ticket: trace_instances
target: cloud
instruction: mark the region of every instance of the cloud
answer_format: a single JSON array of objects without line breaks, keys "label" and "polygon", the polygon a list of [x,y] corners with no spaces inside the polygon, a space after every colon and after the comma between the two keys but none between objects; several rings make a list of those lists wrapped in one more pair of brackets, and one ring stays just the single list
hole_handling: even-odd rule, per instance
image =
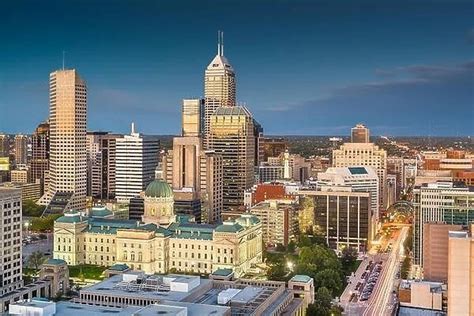
[{"label": "cloud", "polygon": [[456,64],[446,65],[411,65],[390,69],[379,69],[375,72],[383,75],[381,79],[366,83],[343,86],[332,90],[328,96],[291,104],[281,104],[269,113],[269,117],[261,121],[265,127],[265,122],[286,129],[281,132],[295,133],[303,126],[309,126],[305,134],[317,133],[321,134],[321,127],[327,126],[327,134],[333,134],[339,131],[330,126],[350,126],[358,122],[363,122],[371,126],[374,134],[401,135],[469,135],[474,133],[474,60]]}]

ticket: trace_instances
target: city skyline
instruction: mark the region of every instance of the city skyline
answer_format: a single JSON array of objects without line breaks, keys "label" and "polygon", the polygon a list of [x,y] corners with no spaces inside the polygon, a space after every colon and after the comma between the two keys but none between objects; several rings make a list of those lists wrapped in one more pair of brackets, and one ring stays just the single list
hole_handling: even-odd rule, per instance
[{"label": "city skyline", "polygon": [[[103,3],[94,6],[94,13],[87,9],[87,2],[74,3],[77,10],[71,13],[67,4],[46,3],[41,7],[25,11],[21,4],[7,9],[8,15],[1,21],[0,35],[10,44],[0,54],[0,103],[3,114],[0,118],[0,131],[11,133],[29,133],[48,116],[48,73],[62,67],[62,50],[66,51],[66,68],[77,68],[89,85],[88,109],[89,115],[88,130],[105,130],[127,134],[131,120],[136,123],[138,131],[147,134],[179,135],[181,99],[204,96],[203,78],[205,68],[217,52],[217,29],[225,32],[225,54],[236,71],[237,102],[244,102],[269,135],[347,135],[347,131],[357,123],[362,122],[369,126],[374,135],[396,135],[464,136],[473,134],[473,59],[474,30],[470,18],[474,10],[467,0],[453,3],[421,1],[410,3],[404,1],[393,4],[365,1],[340,7],[321,0],[315,3],[298,2],[294,3],[282,2],[272,6],[266,1],[241,6],[232,1],[218,8],[182,1],[178,4],[170,4],[145,2],[140,8],[122,0],[113,9]],[[61,17],[54,21],[55,12],[62,12]],[[24,26],[14,27],[18,21],[25,22]]]}]

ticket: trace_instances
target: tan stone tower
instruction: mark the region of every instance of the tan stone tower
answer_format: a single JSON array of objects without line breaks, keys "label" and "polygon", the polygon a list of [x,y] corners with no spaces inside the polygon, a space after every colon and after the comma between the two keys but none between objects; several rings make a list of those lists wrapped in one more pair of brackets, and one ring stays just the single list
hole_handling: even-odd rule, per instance
[{"label": "tan stone tower", "polygon": [[48,205],[57,193],[69,197],[69,202],[65,209],[71,209],[84,210],[86,206],[86,135],[87,113],[87,95],[86,84],[75,69],[54,71],[50,75],[50,152],[49,187],[47,191],[39,203]]},{"label": "tan stone tower", "polygon": [[217,54],[208,66],[205,72],[204,85],[204,94],[205,98],[204,111],[204,132],[205,140],[208,139],[211,115],[215,112],[218,107],[231,107],[236,105],[236,86],[234,70],[224,55],[223,32],[218,32],[218,47]]}]

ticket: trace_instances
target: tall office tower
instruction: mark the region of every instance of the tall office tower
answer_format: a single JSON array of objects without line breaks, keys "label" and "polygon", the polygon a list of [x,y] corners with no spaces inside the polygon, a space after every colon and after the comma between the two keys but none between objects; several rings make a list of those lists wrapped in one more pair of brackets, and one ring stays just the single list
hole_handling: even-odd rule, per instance
[{"label": "tall office tower", "polygon": [[204,92],[205,96],[204,105],[204,127],[205,145],[208,146],[207,141],[210,130],[210,119],[218,107],[232,107],[236,105],[236,86],[234,69],[233,68],[224,56],[223,32],[218,32],[218,45],[217,54],[208,66],[205,72],[204,85]]},{"label": "tall office tower", "polygon": [[423,231],[423,279],[430,281],[442,282],[446,283],[448,279],[448,257],[449,231],[462,231],[465,226],[461,225],[449,225],[449,224],[430,222],[432,223],[425,223]]},{"label": "tall office tower", "polygon": [[322,187],[326,186],[328,191],[333,186],[335,191],[348,186],[354,192],[370,192],[370,211],[372,216],[371,221],[371,226],[370,230],[372,234],[369,238],[372,239],[378,225],[379,213],[378,197],[379,187],[379,182],[376,172],[370,167],[357,166],[353,167],[341,167],[337,168],[333,167],[329,168],[323,173],[318,173],[318,184]]},{"label": "tall office tower", "polygon": [[354,143],[369,143],[370,141],[370,131],[365,125],[361,124],[357,124],[356,126],[351,129],[351,142]]},{"label": "tall office tower", "polygon": [[205,151],[203,156],[201,156],[200,178],[201,194],[201,221],[208,223],[218,223],[222,222],[222,213],[224,208],[223,203],[223,178],[224,174],[223,167],[223,156],[212,151]]},{"label": "tall office tower", "polygon": [[116,139],[121,137],[121,135],[113,134],[109,134],[106,132],[87,132],[87,195],[99,199],[113,199],[115,195],[115,167],[116,145]]},{"label": "tall office tower", "polygon": [[32,182],[40,181],[41,185],[41,194],[45,193],[44,192],[44,175],[45,171],[49,169],[50,143],[50,126],[48,122],[44,122],[39,124],[32,136],[32,158],[30,162],[31,172],[31,178]]},{"label": "tall office tower", "polygon": [[199,137],[175,137],[173,140],[173,149],[163,156],[162,163],[163,172],[165,180],[170,184],[174,192],[175,208],[177,214],[189,214],[195,217],[197,222],[204,221],[213,223],[217,222],[221,219],[222,205],[222,159],[218,155],[202,150],[201,145],[201,141]]},{"label": "tall office tower", "polygon": [[261,124],[259,123],[254,119],[253,118],[255,144],[254,153],[255,153],[254,162],[256,167],[258,166],[260,161],[261,161],[259,147],[260,149],[260,144],[264,138],[263,133],[263,128]]},{"label": "tall office tower", "polygon": [[431,222],[444,223],[452,225],[468,225],[474,221],[474,194],[466,185],[450,182],[438,182],[434,183],[426,183],[415,187],[413,191],[414,199],[413,203],[414,209],[414,219],[413,258],[414,264],[424,267],[423,259],[424,255],[423,248],[423,240],[425,224]]},{"label": "tall office tower", "polygon": [[0,134],[0,157],[9,157],[10,150],[9,146],[9,136],[5,134]]},{"label": "tall office tower", "polygon": [[351,187],[323,187],[321,191],[300,191],[301,195],[307,198],[313,199],[314,211],[314,224],[321,228],[325,235],[328,246],[339,251],[346,247],[351,247],[355,248],[359,251],[366,251],[369,247],[371,240],[373,226],[371,222],[372,218],[370,196],[370,192],[355,192],[355,189]]},{"label": "tall office tower", "polygon": [[43,204],[48,204],[52,206],[46,208],[45,213],[60,212],[69,209],[82,210],[86,209],[86,136],[87,114],[87,93],[86,84],[75,69],[70,70],[58,70],[50,74],[50,161],[48,190],[39,202]]},{"label": "tall office tower", "polygon": [[385,150],[380,148],[372,143],[345,143],[338,149],[334,149],[332,155],[333,163],[333,167],[369,166],[375,170],[379,178],[379,202],[380,206],[384,206],[386,176],[387,172],[387,154]]},{"label": "tall office tower", "polygon": [[260,139],[259,148],[259,162],[266,162],[269,157],[278,157],[287,150],[288,146],[288,141],[282,138],[272,138],[264,137]]},{"label": "tall office tower", "polygon": [[22,222],[21,189],[9,187],[0,187],[0,230],[2,245],[0,255],[0,293],[2,296],[15,290],[23,286],[22,275]]},{"label": "tall office tower", "polygon": [[130,198],[138,196],[140,192],[144,190],[148,184],[155,179],[155,171],[158,165],[158,161],[160,142],[156,137],[138,134],[135,130],[134,124],[132,122],[131,134],[116,139],[116,154],[115,158],[116,162],[115,168],[115,196],[118,202],[129,202]]},{"label": "tall office tower", "polygon": [[18,165],[26,165],[27,163],[28,137],[25,135],[19,134],[15,136],[14,141],[15,147],[14,145],[15,153],[15,163]]},{"label": "tall office tower", "polygon": [[233,107],[219,107],[211,117],[208,144],[210,149],[223,156],[223,179],[224,209],[234,209],[243,205],[244,197],[244,191],[252,186],[254,182],[254,175],[255,143],[253,119],[251,114],[245,107],[239,106]]},{"label": "tall office tower", "polygon": [[471,228],[471,235],[467,232],[449,232],[448,257],[448,315],[474,315],[474,293],[472,289],[474,284],[474,240],[472,236],[472,225]]},{"label": "tall office tower", "polygon": [[182,131],[181,135],[187,137],[200,137],[202,133],[203,121],[204,103],[204,99],[183,99],[182,110]]}]

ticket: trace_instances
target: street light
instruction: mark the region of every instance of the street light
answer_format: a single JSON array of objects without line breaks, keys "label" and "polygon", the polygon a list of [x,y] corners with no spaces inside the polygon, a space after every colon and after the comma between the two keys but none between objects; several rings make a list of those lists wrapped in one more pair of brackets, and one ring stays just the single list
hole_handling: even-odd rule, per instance
[{"label": "street light", "polygon": [[30,224],[29,220],[28,222],[27,220],[24,224],[24,227],[25,225],[27,236],[29,233],[29,229],[28,231]]},{"label": "street light", "polygon": [[292,261],[287,261],[287,266],[291,272],[293,272],[294,264]]}]

